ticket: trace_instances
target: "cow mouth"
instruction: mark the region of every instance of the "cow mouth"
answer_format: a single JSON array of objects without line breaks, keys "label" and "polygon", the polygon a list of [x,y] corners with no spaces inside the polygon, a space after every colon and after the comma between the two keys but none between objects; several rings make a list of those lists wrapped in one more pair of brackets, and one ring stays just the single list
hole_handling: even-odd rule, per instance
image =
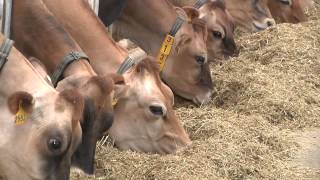
[{"label": "cow mouth", "polygon": [[254,22],[252,23],[255,29],[255,30],[260,31],[262,31],[266,29],[268,27],[264,26],[261,26],[261,23],[257,22]]},{"label": "cow mouth", "polygon": [[174,134],[168,133],[169,134],[166,133],[158,139],[151,140],[142,138],[130,139],[128,139],[117,142],[114,143],[113,146],[121,150],[128,150],[143,153],[161,154],[163,155],[168,154],[172,154],[187,147],[192,144],[191,139],[183,140],[181,138]]},{"label": "cow mouth", "polygon": [[[153,141],[155,142],[146,141],[142,141],[143,143],[142,145],[140,140],[140,142],[129,140],[131,141],[123,141],[120,143],[116,143],[115,142],[114,147],[124,151],[128,150],[141,153],[147,153],[158,154],[162,154],[162,155],[175,153],[178,148],[179,147],[172,143],[166,144],[159,144],[159,142]],[[145,147],[143,146],[146,145]]]}]

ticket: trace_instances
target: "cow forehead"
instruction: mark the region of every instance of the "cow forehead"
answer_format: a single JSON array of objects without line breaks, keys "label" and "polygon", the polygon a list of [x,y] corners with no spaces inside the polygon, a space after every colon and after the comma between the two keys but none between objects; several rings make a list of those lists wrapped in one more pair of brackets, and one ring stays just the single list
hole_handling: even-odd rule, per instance
[{"label": "cow forehead", "polygon": [[135,77],[133,77],[135,80],[133,84],[132,83],[132,87],[137,88],[138,92],[138,93],[142,93],[142,91],[144,95],[155,95],[156,92],[160,93],[160,89],[157,82],[155,77],[153,77],[152,73],[146,72],[139,78]]},{"label": "cow forehead", "polygon": [[[71,107],[66,106],[69,104],[62,104],[58,105],[57,102],[58,101],[63,99],[59,99],[58,95],[53,95],[49,96],[47,95],[45,96],[41,96],[35,97],[35,102],[33,110],[29,118],[32,124],[32,127],[38,129],[39,129],[40,126],[42,130],[43,129],[48,126],[55,127],[62,127],[71,126],[71,122],[72,114]],[[57,108],[58,106],[62,107],[58,109]]]},{"label": "cow forehead", "polygon": [[70,107],[61,112],[57,112],[55,108],[56,106],[57,94],[45,94],[47,95],[39,94],[34,94],[34,105],[32,111],[32,113],[27,115],[27,121],[23,124],[18,126],[14,123],[15,115],[12,115],[6,106],[0,106],[1,116],[1,125],[2,123],[1,129],[7,132],[6,135],[8,135],[14,131],[18,127],[21,129],[25,129],[22,127],[28,127],[37,128],[40,126],[46,126],[54,124],[64,125],[63,126],[67,125],[72,121],[68,121],[68,119],[71,119],[71,114]]},{"label": "cow forehead", "polygon": [[149,97],[153,99],[164,100],[166,96],[167,97],[166,93],[162,87],[163,83],[158,76],[158,72],[153,72],[153,70],[149,68],[145,68],[143,73],[136,73],[136,71],[134,70],[127,71],[129,72],[124,75],[126,83],[126,84],[130,86],[134,94],[138,94],[138,97],[142,98]]}]

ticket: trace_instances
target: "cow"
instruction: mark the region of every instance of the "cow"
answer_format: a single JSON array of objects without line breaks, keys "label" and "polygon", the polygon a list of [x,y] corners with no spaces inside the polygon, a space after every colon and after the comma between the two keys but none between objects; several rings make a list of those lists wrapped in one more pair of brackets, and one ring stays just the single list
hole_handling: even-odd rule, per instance
[{"label": "cow", "polygon": [[[207,51],[206,46],[207,32],[205,23],[196,16],[188,19],[188,15],[180,8],[176,8],[166,0],[129,0],[126,4],[121,15],[113,24],[113,34],[117,41],[121,38],[126,38],[131,40],[139,46],[150,55],[157,57],[161,66],[161,79],[172,89],[174,93],[199,105],[210,101],[214,86],[212,80],[207,58]],[[110,8],[109,4],[116,0],[100,1],[99,16],[104,24],[108,26],[108,12]],[[167,46],[163,42],[173,43],[168,47],[172,47],[171,52],[164,52],[170,55],[160,54],[159,52],[165,50]],[[164,40],[172,31],[175,37]],[[194,14],[198,14],[197,10],[188,12]],[[165,62],[162,61],[164,56],[168,57]]]},{"label": "cow", "polygon": [[270,10],[273,17],[279,22],[297,23],[306,21],[308,19],[307,18],[304,12],[311,4],[312,6],[312,1],[310,0],[268,0],[268,6]]},{"label": "cow", "polygon": [[[112,94],[114,86],[114,82],[110,76],[99,76],[94,72],[82,50],[70,35],[54,17],[41,0],[29,0],[27,1],[14,1],[12,31],[12,37],[16,42],[16,46],[26,57],[35,57],[41,60],[41,61],[52,75],[57,91],[76,88],[85,97],[85,109],[82,117],[83,119],[81,125],[83,132],[82,139],[82,143],[72,157],[72,162],[74,166],[78,167],[87,173],[92,174],[94,170],[94,159],[96,143],[105,131],[109,129],[113,121]],[[74,61],[66,66],[61,66],[72,60]]]},{"label": "cow", "polygon": [[[174,153],[178,148],[183,147],[191,143],[188,136],[174,112],[173,107],[174,99],[172,91],[160,79],[158,66],[154,58],[150,56],[146,56],[142,50],[133,50],[130,56],[136,63],[130,65],[126,71],[122,72],[124,77],[125,85],[117,84],[115,92],[118,98],[114,108],[115,116],[114,123],[108,133],[114,140],[115,146],[123,150],[129,149],[140,152],[157,153],[161,154]],[[43,0],[48,8],[59,20],[74,38],[85,52],[93,59],[91,64],[94,69],[99,75],[103,75],[117,72],[124,63],[128,57],[128,52],[124,49],[118,46],[109,36],[103,24],[90,8],[86,0],[70,0],[66,5],[64,0]],[[75,28],[81,26],[82,28]]]},{"label": "cow", "polygon": [[236,25],[246,30],[251,32],[255,32],[263,30],[267,28],[275,25],[275,20],[273,19],[269,9],[267,5],[268,1],[269,0],[224,0],[228,11],[231,15],[234,20]]},{"label": "cow", "polygon": [[237,47],[234,38],[234,30],[235,26],[231,16],[227,10],[223,1],[219,0],[208,0],[202,3],[198,4],[199,0],[190,0],[186,1],[180,0],[170,0],[171,3],[176,6],[183,7],[187,10],[192,7],[198,8],[200,13],[199,18],[205,21],[207,26],[208,32],[207,48],[208,50],[208,60],[211,62],[220,62],[222,60],[234,55],[237,55],[238,53]]},{"label": "cow", "polygon": [[[84,101],[82,96],[74,89],[66,90],[59,92],[49,85],[18,50],[13,47],[8,53],[1,52],[1,59],[5,57],[5,63],[1,63],[0,72],[0,136],[0,178],[11,180],[21,179],[26,180],[40,179],[57,180],[68,180],[72,156],[80,144],[82,133],[80,122],[84,106]],[[4,44],[5,38],[1,33],[0,38],[0,44]]]}]

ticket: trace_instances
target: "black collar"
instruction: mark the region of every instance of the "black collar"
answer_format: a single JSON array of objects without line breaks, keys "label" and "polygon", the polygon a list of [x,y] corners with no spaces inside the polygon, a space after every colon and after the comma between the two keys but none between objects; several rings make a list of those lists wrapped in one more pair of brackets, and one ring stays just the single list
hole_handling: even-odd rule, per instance
[{"label": "black collar", "polygon": [[6,63],[8,59],[8,57],[13,46],[13,41],[5,37],[5,38],[0,48],[0,73]]},{"label": "black collar", "polygon": [[85,53],[76,51],[72,51],[66,55],[63,59],[61,63],[59,65],[54,73],[52,74],[51,79],[54,86],[55,87],[57,86],[58,82],[62,79],[63,75],[63,73],[68,66],[75,61],[82,59],[84,59],[88,61],[90,63],[88,56]]}]

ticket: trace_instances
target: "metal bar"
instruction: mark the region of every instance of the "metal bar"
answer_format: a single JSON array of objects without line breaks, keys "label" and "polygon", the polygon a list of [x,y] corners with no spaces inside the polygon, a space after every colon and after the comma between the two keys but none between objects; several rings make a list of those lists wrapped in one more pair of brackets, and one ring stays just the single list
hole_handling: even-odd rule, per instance
[{"label": "metal bar", "polygon": [[94,0],[94,10],[96,15],[98,16],[99,8],[99,0]]},{"label": "metal bar", "polygon": [[1,29],[3,34],[8,38],[10,38],[11,32],[11,23],[12,7],[12,0],[4,0],[3,16],[2,23],[2,29]]}]

